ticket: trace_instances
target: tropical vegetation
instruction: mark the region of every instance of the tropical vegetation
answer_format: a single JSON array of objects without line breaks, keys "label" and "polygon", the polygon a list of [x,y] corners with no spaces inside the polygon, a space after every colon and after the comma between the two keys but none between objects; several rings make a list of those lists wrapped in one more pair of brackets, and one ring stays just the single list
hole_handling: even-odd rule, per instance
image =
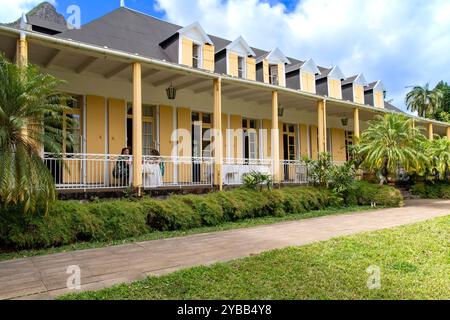
[{"label": "tropical vegetation", "polygon": [[446,138],[437,138],[430,141],[426,140],[424,147],[426,156],[428,160],[429,166],[428,170],[432,176],[437,178],[437,180],[445,180],[449,177],[450,173],[450,139]]},{"label": "tropical vegetation", "polygon": [[[108,241],[140,236],[157,232],[187,230],[202,227],[220,226],[225,223],[265,217],[282,217],[292,215],[306,215],[317,210],[345,207],[342,198],[326,188],[314,187],[288,187],[275,190],[257,190],[242,188],[221,192],[215,192],[205,195],[194,195],[172,196],[166,199],[157,199],[146,197],[139,199],[123,199],[85,202],[71,201],[59,201],[51,206],[48,213],[40,212],[25,216],[20,208],[0,211],[0,249],[43,248],[66,245],[82,241]],[[375,202],[381,207],[394,207],[402,205],[402,197],[399,191],[389,186],[381,186],[358,181],[353,192],[345,201],[350,206],[367,206]]]},{"label": "tropical vegetation", "polygon": [[425,182],[421,182],[417,183],[411,187],[411,193],[414,195],[424,199],[450,199],[450,184],[443,182],[433,182],[427,181]]},{"label": "tropical vegetation", "polygon": [[369,127],[362,134],[359,143],[355,148],[356,157],[358,165],[362,168],[377,175],[381,184],[387,183],[390,178],[396,178],[400,168],[411,174],[416,174],[423,175],[429,165],[428,159],[424,151],[426,140],[419,127],[414,125],[414,120],[400,114],[387,114],[383,116],[379,115],[373,120],[369,122]]},{"label": "tropical vegetation", "polygon": [[446,122],[450,122],[450,85],[446,82],[442,81],[437,84],[435,90],[439,90],[442,92],[443,96],[442,102],[440,106],[438,107],[434,113],[429,114],[429,117],[436,120]]},{"label": "tropical vegetation", "polygon": [[242,180],[243,184],[246,188],[250,188],[250,189],[262,191],[264,187],[265,188],[269,190],[272,188],[273,184],[273,180],[270,174],[253,171],[253,172],[248,173],[244,174]]},{"label": "tropical vegetation", "polygon": [[324,153],[320,153],[317,160],[313,160],[306,158],[303,160],[307,167],[309,183],[316,186],[325,187],[331,190],[331,192],[339,198],[343,200],[346,205],[353,202],[349,199],[352,199],[351,194],[356,190],[356,170],[354,162],[350,161],[343,164],[337,165],[333,164],[331,153],[326,152]]},{"label": "tropical vegetation", "polygon": [[[57,154],[61,153],[63,144],[62,119],[66,97],[55,90],[62,82],[54,77],[40,72],[36,67],[31,65],[20,67],[8,61],[0,54],[0,199],[2,210],[7,206],[21,204],[24,212],[35,211],[40,207],[48,208],[48,206],[56,197],[53,178],[42,159],[44,149]],[[66,136],[67,143],[71,143],[70,136]]]},{"label": "tropical vegetation", "polygon": [[405,101],[408,108],[411,112],[416,112],[421,116],[440,121],[446,122],[450,122],[450,86],[447,82],[441,81],[431,90],[429,83],[423,86],[415,86],[411,87],[411,91],[406,95]]},{"label": "tropical vegetation", "polygon": [[405,102],[409,110],[413,112],[417,112],[420,116],[425,117],[429,114],[433,114],[439,109],[441,108],[444,96],[443,91],[438,87],[431,89],[429,83],[428,83],[423,86],[413,86],[411,90],[406,96]]}]

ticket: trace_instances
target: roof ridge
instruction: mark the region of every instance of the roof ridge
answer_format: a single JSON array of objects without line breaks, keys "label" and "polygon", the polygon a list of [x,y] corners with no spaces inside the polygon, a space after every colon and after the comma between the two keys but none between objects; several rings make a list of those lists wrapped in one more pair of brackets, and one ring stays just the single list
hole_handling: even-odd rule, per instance
[{"label": "roof ridge", "polygon": [[183,28],[184,27],[177,24],[171,22],[154,16],[144,12],[139,11],[135,9],[124,6],[125,7],[120,7],[113,11],[115,11],[120,9],[124,9],[132,12],[138,14],[151,18],[155,20],[169,24],[170,24],[175,27]]}]

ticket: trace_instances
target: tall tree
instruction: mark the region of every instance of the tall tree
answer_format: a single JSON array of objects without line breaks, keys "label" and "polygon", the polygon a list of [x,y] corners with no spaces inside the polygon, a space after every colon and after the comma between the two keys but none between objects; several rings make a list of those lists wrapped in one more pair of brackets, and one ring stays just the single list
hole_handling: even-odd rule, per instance
[{"label": "tall tree", "polygon": [[438,138],[431,141],[427,141],[425,146],[426,154],[430,162],[430,170],[433,175],[437,176],[441,180],[445,180],[449,177],[450,169],[450,140],[446,137]]},{"label": "tall tree", "polygon": [[411,87],[412,89],[406,96],[405,102],[409,110],[413,112],[417,112],[420,116],[424,117],[428,114],[433,113],[440,107],[442,103],[443,95],[442,91],[438,89],[431,90],[428,82],[425,86],[417,86]]},{"label": "tall tree", "polygon": [[442,102],[441,104],[434,113],[430,114],[430,118],[432,118],[436,120],[446,122],[450,122],[450,86],[447,82],[441,81],[437,84],[435,90],[439,90],[442,92],[443,96]]},{"label": "tall tree", "polygon": [[[63,136],[61,127],[66,96],[56,92],[56,88],[63,82],[52,76],[40,73],[36,67],[31,65],[21,68],[0,56],[0,201],[3,206],[22,204],[25,212],[33,211],[39,206],[46,206],[55,199],[55,192],[54,181],[42,158],[44,148],[50,152],[61,153]],[[70,144],[70,136],[67,137]]]},{"label": "tall tree", "polygon": [[387,181],[389,177],[395,176],[400,167],[410,173],[414,173],[423,172],[427,166],[428,159],[424,154],[422,148],[426,139],[418,127],[414,126],[413,120],[406,117],[400,114],[387,114],[383,116],[378,115],[374,120],[370,121],[368,129],[363,132],[357,150],[359,155],[358,158],[362,159],[362,167],[370,171],[379,175],[381,185]]}]

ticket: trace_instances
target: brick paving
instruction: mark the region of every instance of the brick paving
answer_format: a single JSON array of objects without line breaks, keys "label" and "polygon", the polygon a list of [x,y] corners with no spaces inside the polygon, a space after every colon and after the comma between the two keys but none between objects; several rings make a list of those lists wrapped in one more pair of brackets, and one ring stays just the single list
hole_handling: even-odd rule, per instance
[{"label": "brick paving", "polygon": [[68,266],[77,265],[81,270],[81,290],[95,290],[123,283],[142,279],[149,275],[163,275],[180,269],[198,265],[205,265],[244,257],[274,249],[292,246],[299,246],[335,237],[411,224],[433,218],[450,214],[450,200],[412,200],[407,202],[405,207],[323,217],[248,228],[194,235],[183,237],[142,242],[103,248],[76,251],[0,262],[0,299],[51,299],[59,295],[71,292],[65,285],[69,276],[66,272]]}]

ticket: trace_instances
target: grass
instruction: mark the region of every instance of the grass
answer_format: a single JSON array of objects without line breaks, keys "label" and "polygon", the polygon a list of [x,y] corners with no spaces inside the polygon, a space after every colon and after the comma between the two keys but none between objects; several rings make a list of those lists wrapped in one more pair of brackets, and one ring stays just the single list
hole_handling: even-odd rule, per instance
[{"label": "grass", "polygon": [[[195,267],[160,277],[152,277],[130,284],[121,285],[95,292],[89,292],[61,297],[63,299],[228,299],[450,299],[450,253],[448,244],[450,240],[450,216],[416,224],[380,231],[339,238],[306,246],[272,251],[256,256],[208,267]],[[378,266],[381,271],[381,289],[368,290],[367,283],[369,275],[366,271],[369,266]]]},{"label": "grass", "polygon": [[330,208],[322,210],[314,211],[307,213],[292,214],[281,217],[276,217],[272,216],[249,219],[233,222],[228,222],[217,226],[196,228],[182,231],[152,232],[142,236],[122,240],[118,240],[103,242],[81,242],[69,245],[58,247],[42,249],[5,252],[0,252],[0,261],[23,258],[71,251],[98,248],[124,244],[129,243],[177,237],[195,234],[204,233],[234,229],[247,228],[262,225],[272,224],[281,222],[305,219],[330,215],[334,215],[371,210],[372,208],[368,206],[351,206],[343,208]]}]

